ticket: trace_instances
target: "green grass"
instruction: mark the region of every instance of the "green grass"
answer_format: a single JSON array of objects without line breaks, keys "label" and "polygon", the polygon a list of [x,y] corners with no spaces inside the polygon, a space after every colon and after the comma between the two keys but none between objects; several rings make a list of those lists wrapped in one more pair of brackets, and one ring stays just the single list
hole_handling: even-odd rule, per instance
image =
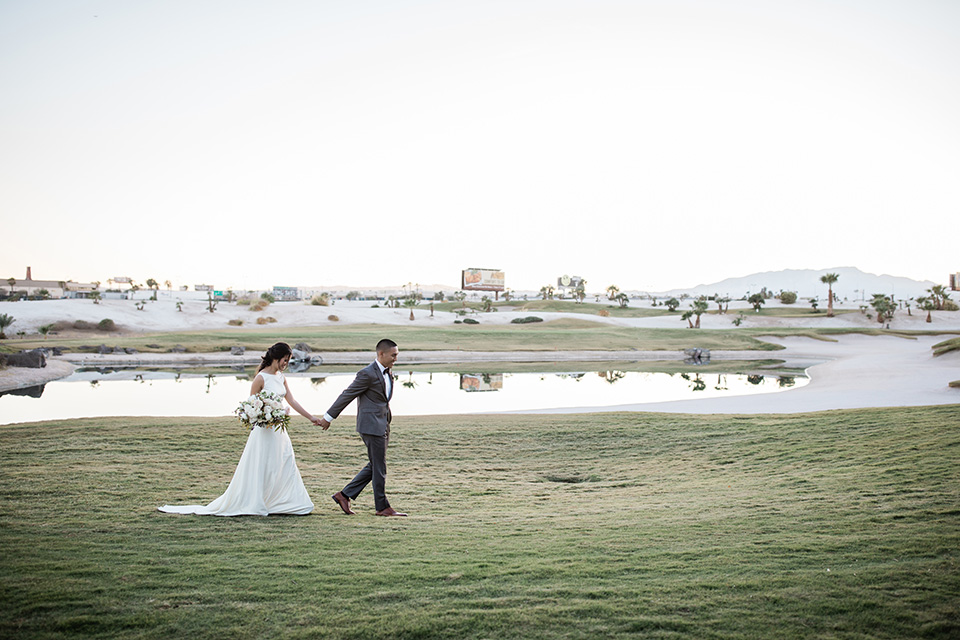
[{"label": "green grass", "polygon": [[940,356],[955,351],[960,350],[960,337],[954,338],[938,343],[933,346],[935,356]]},{"label": "green grass", "polygon": [[395,424],[388,487],[394,506],[411,512],[410,519],[373,518],[371,496],[361,495],[355,517],[342,517],[328,496],[354,473],[364,455],[347,419],[326,434],[297,418],[291,428],[302,475],[318,509],[310,517],[222,518],[160,514],[156,505],[207,502],[224,490],[246,436],[231,419],[94,419],[6,426],[0,432],[0,636],[24,638],[610,638],[852,638],[955,637],[960,633],[960,482],[960,412],[953,407],[841,411],[791,416],[705,416],[638,414],[400,417]]},{"label": "green grass", "polygon": [[763,341],[762,336],[801,336],[825,340],[847,334],[912,336],[960,333],[955,331],[901,331],[881,329],[737,328],[718,330],[694,330],[678,325],[676,329],[620,327],[585,319],[564,319],[525,325],[484,325],[478,325],[388,326],[376,324],[285,328],[275,325],[271,327],[172,333],[112,334],[108,336],[52,337],[47,340],[10,340],[0,343],[0,351],[13,352],[23,349],[59,346],[75,351],[91,351],[101,343],[149,352],[167,352],[178,343],[193,353],[229,351],[230,347],[240,345],[255,351],[263,351],[278,340],[290,343],[305,342],[317,351],[372,351],[379,338],[389,336],[398,342],[402,350],[526,351],[578,350],[623,351],[677,351],[692,347],[720,350],[780,350],[779,346]]},{"label": "green grass", "polygon": [[[538,312],[556,312],[575,313],[587,315],[597,315],[602,310],[607,311],[611,317],[635,318],[640,317],[653,317],[671,314],[668,310],[648,307],[631,307],[621,308],[618,303],[605,302],[599,303],[590,302],[578,303],[567,300],[520,300],[514,299],[509,301],[500,300],[493,303],[496,308],[502,312],[510,311],[525,315],[532,315]],[[474,302],[444,302],[434,304],[434,310],[454,312],[464,307],[473,311],[482,312],[483,304]]]}]

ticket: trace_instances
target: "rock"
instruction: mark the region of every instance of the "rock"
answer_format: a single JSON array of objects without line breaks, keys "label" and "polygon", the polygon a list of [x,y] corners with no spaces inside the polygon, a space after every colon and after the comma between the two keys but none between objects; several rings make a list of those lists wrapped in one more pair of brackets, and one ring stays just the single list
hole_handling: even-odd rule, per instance
[{"label": "rock", "polygon": [[302,351],[306,353],[311,353],[311,348],[307,344],[303,342],[299,342],[294,345],[293,349],[296,350]]},{"label": "rock", "polygon": [[29,387],[16,389],[0,393],[0,396],[7,395],[22,396],[36,398],[40,398],[44,392],[45,385],[37,385]]},{"label": "rock", "polygon": [[61,356],[63,353],[63,349],[60,347],[56,347],[52,348],[52,355],[55,356]]},{"label": "rock", "polygon": [[296,348],[292,349],[291,362],[310,362],[311,359],[309,353]]},{"label": "rock", "polygon": [[112,353],[117,354],[124,354],[126,353],[125,349],[119,346],[115,346],[112,352]]},{"label": "rock", "polygon": [[106,346],[105,344],[101,344],[97,349],[97,353],[102,354],[107,354],[112,352],[112,349]]},{"label": "rock", "polygon": [[12,367],[35,368],[42,368],[46,367],[46,356],[42,350],[37,349],[30,351],[22,351],[16,354],[7,354],[6,359],[6,365]]},{"label": "rock", "polygon": [[230,350],[231,355],[240,356],[238,355],[243,355],[245,352],[245,347],[241,346],[233,346]]},{"label": "rock", "polygon": [[688,356],[684,363],[689,364],[702,364],[710,362],[710,349],[692,348],[683,350],[684,354]]},{"label": "rock", "polygon": [[126,354],[135,354],[139,353],[137,349],[133,348],[127,348],[124,350]]},{"label": "rock", "polygon": [[187,351],[186,350],[182,345],[178,344],[176,345],[170,349],[170,352],[175,353],[184,353]]},{"label": "rock", "polygon": [[157,349],[161,348],[161,345],[157,344],[148,344],[144,346],[147,348],[153,349]]}]

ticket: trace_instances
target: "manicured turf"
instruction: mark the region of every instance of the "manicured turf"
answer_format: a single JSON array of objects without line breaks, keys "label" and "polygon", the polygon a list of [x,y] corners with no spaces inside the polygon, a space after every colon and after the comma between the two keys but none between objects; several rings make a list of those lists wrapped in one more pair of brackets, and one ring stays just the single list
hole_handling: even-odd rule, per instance
[{"label": "manicured turf", "polygon": [[158,504],[209,502],[226,487],[247,434],[231,419],[93,419],[5,426],[0,436],[0,636],[24,638],[100,637],[105,638],[792,638],[958,637],[960,602],[960,410],[948,407],[842,411],[786,416],[709,416],[629,414],[397,417],[389,457],[389,490],[394,506],[412,513],[409,519],[376,518],[367,492],[356,503],[359,516],[343,517],[329,498],[362,463],[363,449],[347,418],[325,433],[298,418],[290,426],[300,468],[317,508],[311,517],[223,518],[160,514]]}]

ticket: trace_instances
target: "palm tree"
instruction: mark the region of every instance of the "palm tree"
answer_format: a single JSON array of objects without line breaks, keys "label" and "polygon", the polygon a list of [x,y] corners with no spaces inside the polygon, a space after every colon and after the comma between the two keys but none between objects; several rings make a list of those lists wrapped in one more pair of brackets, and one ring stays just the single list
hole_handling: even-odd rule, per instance
[{"label": "palm tree", "polygon": [[548,284],[542,287],[539,292],[543,300],[553,299],[553,295],[555,290],[553,286]]},{"label": "palm tree", "polygon": [[155,301],[157,298],[157,291],[159,287],[159,283],[153,278],[148,278],[146,281],[146,286],[152,290],[153,292],[151,299]]},{"label": "palm tree", "polygon": [[725,304],[728,308],[728,305],[732,298],[726,297],[716,297],[715,300],[717,302],[719,309],[718,313],[721,314],[725,313]]},{"label": "palm tree", "polygon": [[54,325],[52,324],[49,324],[38,327],[38,333],[44,336],[44,340],[46,340],[48,334],[52,329]]},{"label": "palm tree", "polygon": [[873,298],[869,304],[877,311],[877,319],[879,323],[883,323],[892,319],[896,308],[896,304],[891,296],[883,294],[873,294]]},{"label": "palm tree", "polygon": [[5,313],[0,315],[0,339],[6,339],[7,336],[5,335],[4,330],[14,322],[15,318]]},{"label": "palm tree", "polygon": [[949,296],[944,285],[935,285],[926,291],[930,294],[930,297],[936,306],[936,310],[944,310],[944,304],[949,298]]},{"label": "palm tree", "polygon": [[577,300],[579,304],[582,304],[586,296],[585,288],[586,280],[581,279],[576,286],[574,290],[574,296]]},{"label": "palm tree", "polygon": [[755,312],[759,312],[761,306],[765,303],[765,299],[762,293],[755,293],[748,298],[748,303],[754,307]]},{"label": "palm tree", "polygon": [[839,274],[833,273],[827,273],[820,278],[822,283],[828,284],[828,306],[827,317],[834,317],[833,308],[833,301],[832,284],[838,281]]},{"label": "palm tree", "polygon": [[627,308],[629,301],[629,296],[623,292],[617,294],[615,298],[619,304],[621,308]]},{"label": "palm tree", "polygon": [[676,311],[680,304],[680,301],[675,298],[676,297],[671,297],[663,303],[667,307],[670,312]]},{"label": "palm tree", "polygon": [[932,320],[931,312],[936,309],[936,303],[930,298],[926,296],[921,296],[916,299],[916,302],[918,308],[927,312],[926,322],[931,324]]},{"label": "palm tree", "polygon": [[[706,312],[708,308],[708,304],[705,298],[701,297],[692,304],[690,310],[684,312],[680,319],[687,320],[690,328],[700,328],[700,318],[702,314]],[[691,320],[692,316],[696,316],[696,323],[694,324]]]},{"label": "palm tree", "polygon": [[11,277],[7,279],[7,284],[10,286],[11,290],[11,294],[12,294],[16,283],[16,279],[12,277]]},{"label": "palm tree", "polygon": [[612,301],[617,299],[617,295],[620,291],[616,285],[610,285],[605,289],[608,295],[608,299]]},{"label": "palm tree", "polygon": [[168,279],[169,280],[165,280],[164,284],[168,291],[172,289],[172,282]]}]

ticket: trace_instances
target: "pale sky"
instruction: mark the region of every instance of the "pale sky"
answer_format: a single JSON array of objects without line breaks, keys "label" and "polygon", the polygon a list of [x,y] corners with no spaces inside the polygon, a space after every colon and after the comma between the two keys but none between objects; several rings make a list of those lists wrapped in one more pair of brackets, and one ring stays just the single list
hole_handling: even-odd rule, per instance
[{"label": "pale sky", "polygon": [[118,276],[243,289],[281,285],[397,285],[408,282],[457,284],[463,267],[501,268],[513,289],[538,289],[565,273],[583,276],[594,291],[615,283],[623,289],[665,290],[771,270],[846,266],[943,283],[960,265],[956,244],[960,189],[960,2],[912,0],[658,0],[352,1],[0,0],[0,278],[21,277],[29,264],[36,279],[90,281]]}]

